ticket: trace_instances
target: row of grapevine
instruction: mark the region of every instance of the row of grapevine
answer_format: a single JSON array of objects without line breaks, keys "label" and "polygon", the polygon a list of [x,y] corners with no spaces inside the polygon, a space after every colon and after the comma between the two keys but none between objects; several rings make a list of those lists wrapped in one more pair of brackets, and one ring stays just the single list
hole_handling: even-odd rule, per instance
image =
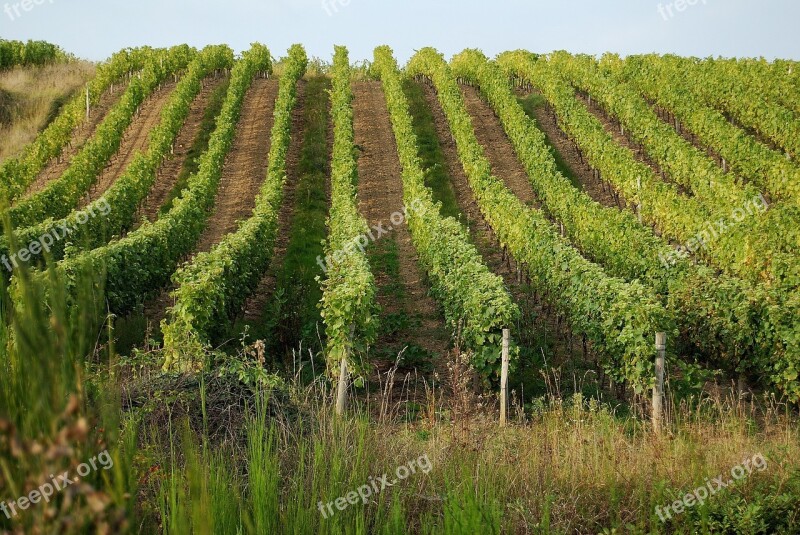
[{"label": "row of grapevine", "polygon": [[429,77],[437,88],[439,101],[449,122],[464,169],[481,210],[504,246],[529,274],[536,291],[548,298],[576,332],[583,332],[604,359],[604,368],[616,382],[628,381],[638,393],[652,384],[653,339],[657,331],[665,331],[674,339],[677,331],[668,314],[643,285],[636,281],[628,283],[621,279],[608,276],[599,266],[586,260],[563,239],[541,212],[527,207],[491,173],[491,167],[476,137],[459,88],[448,66],[440,54],[429,48],[416,53],[407,67],[409,74]]},{"label": "row of grapevine", "polygon": [[156,55],[150,59],[139,76],[131,81],[122,97],[97,128],[92,137],[72,160],[68,168],[61,177],[49,183],[41,190],[20,200],[9,209],[7,214],[13,228],[27,227],[41,222],[49,217],[60,218],[67,216],[76,206],[119,148],[125,133],[140,106],[167,78],[185,69],[196,55],[197,51],[183,45]]},{"label": "row of grapevine", "polygon": [[499,378],[501,369],[500,354],[503,328],[511,326],[520,312],[505,288],[502,278],[490,272],[476,249],[469,241],[469,233],[454,219],[441,217],[439,205],[434,202],[432,194],[425,184],[425,172],[422,167],[412,121],[396,62],[389,47],[380,47],[375,50],[374,68],[382,81],[402,168],[403,193],[408,225],[415,248],[431,282],[433,295],[442,304],[447,322],[454,332],[460,331],[465,348],[471,352],[473,368],[485,378]]},{"label": "row of grapevine", "polygon": [[545,135],[526,114],[514,96],[507,78],[499,67],[478,51],[468,50],[455,57],[450,64],[456,76],[477,85],[500,119],[518,157],[525,167],[531,183],[547,212],[560,222],[571,241],[591,259],[601,264],[609,274],[629,280],[639,279],[653,289],[676,321],[682,336],[730,371],[760,372],[772,358],[792,358],[774,354],[780,343],[774,341],[776,333],[766,306],[769,299],[763,290],[738,279],[716,274],[712,269],[683,258],[668,270],[660,260],[672,250],[668,241],[655,235],[650,228],[640,224],[632,212],[605,207],[577,188],[559,172],[554,158],[548,147]]},{"label": "row of grapevine", "polygon": [[738,82],[734,66],[711,59],[701,61],[695,58],[683,58],[671,55],[666,55],[656,60],[667,64],[683,73],[683,78],[693,91],[711,105],[726,113],[743,126],[753,129],[782,148],[792,157],[797,158],[800,154],[800,117],[782,105],[769,102],[761,95],[750,91]]},{"label": "row of grapevine", "polygon": [[[48,246],[49,259],[58,261],[63,258],[67,244],[72,243],[73,251],[89,249],[103,245],[113,236],[121,234],[132,226],[137,209],[153,185],[162,162],[168,157],[179,133],[189,113],[192,103],[202,88],[203,79],[215,71],[232,68],[234,60],[233,52],[227,45],[207,46],[192,62],[162,110],[160,123],[149,133],[149,144],[146,152],[137,154],[127,168],[101,198],[82,209],[73,211],[64,218],[57,220],[48,219],[42,223],[14,231],[10,241],[6,236],[0,236],[0,256],[8,255],[19,246],[24,246],[60,229],[72,229],[73,233],[69,239],[56,240]],[[43,258],[44,251],[30,253],[30,263],[35,264]],[[92,218],[86,214],[96,214]]]},{"label": "row of grapevine", "polygon": [[619,121],[624,130],[666,174],[689,191],[712,212],[729,212],[757,196],[760,192],[752,186],[737,184],[732,175],[724,173],[714,161],[683,138],[670,126],[660,120],[647,102],[636,92],[624,84],[620,84],[602,73],[593,57],[584,55],[574,56],[565,52],[556,52],[548,57],[547,63],[574,87],[589,94],[610,116]]},{"label": "row of grapevine", "polygon": [[[61,109],[58,115],[19,156],[4,161],[0,167],[0,176],[3,180],[0,184],[0,200],[10,202],[23,193],[50,160],[59,156],[66,145],[71,141],[74,130],[85,120],[85,93],[75,97]],[[155,57],[158,51],[146,47],[135,49],[125,49],[115,54],[107,61],[98,66],[94,77],[88,85],[91,106],[96,105],[102,95],[114,84],[120,83],[134,72],[143,69],[145,65]]]},{"label": "row of grapevine", "polygon": [[800,113],[800,62],[795,60],[775,59],[770,65],[771,78],[781,81],[781,88],[785,88],[785,92],[782,91],[782,102],[798,113]]},{"label": "row of grapevine", "polygon": [[497,60],[506,73],[531,83],[539,89],[554,109],[565,132],[571,137],[594,168],[632,203],[638,204],[643,220],[658,226],[663,236],[682,242],[686,250],[709,259],[720,269],[755,284],[760,283],[783,290],[788,294],[800,285],[800,267],[794,254],[789,251],[776,250],[777,246],[764,246],[764,240],[772,234],[791,233],[792,223],[775,216],[781,211],[770,211],[760,202],[750,217],[760,219],[763,229],[773,229],[754,236],[745,225],[737,224],[730,213],[711,213],[698,199],[681,195],[675,186],[661,181],[649,166],[638,161],[632,151],[616,143],[597,118],[592,115],[584,104],[576,99],[574,90],[546,62],[538,60],[529,52],[519,51],[502,54]]},{"label": "row of grapevine", "polygon": [[[747,206],[752,200],[760,197],[761,193],[751,185],[735,183],[732,175],[724,173],[716,163],[682,137],[670,126],[661,121],[646,101],[626,85],[616,83],[600,71],[594,59],[589,56],[574,57],[565,52],[557,52],[546,62],[573,86],[588,92],[614,117],[620,121],[624,128],[655,162],[677,182],[693,192],[694,196],[715,217],[726,217],[738,208]],[[764,256],[771,256],[775,253],[793,254],[800,243],[800,206],[775,202],[769,208],[769,213],[745,218],[738,224],[737,233],[741,236],[746,236],[748,241],[741,243],[745,247],[757,247]]]},{"label": "row of grapevine", "polygon": [[656,56],[632,56],[623,61],[618,56],[606,55],[601,61],[601,68],[630,83],[639,91],[669,113],[690,131],[706,146],[714,150],[731,170],[764,190],[774,197],[800,205],[800,168],[781,153],[772,149],[729,121],[721,112],[705,104],[685,83],[683,71],[660,61]]},{"label": "row of grapevine", "polygon": [[800,118],[800,88],[793,84],[792,76],[793,72],[792,67],[785,61],[778,60],[771,63],[762,58],[717,58],[713,61],[718,65],[723,65],[726,73],[734,78],[734,82],[744,87],[752,94],[761,95],[769,102],[782,105],[791,110]]},{"label": "row of grapevine", "polygon": [[38,41],[30,40],[26,42],[0,39],[0,71],[15,66],[40,66],[58,62],[64,62],[68,61],[72,58],[58,46],[44,41]]},{"label": "row of grapevine", "polygon": [[[106,245],[59,262],[56,266],[55,276],[66,283],[68,296],[76,294],[84,280],[90,280],[94,287],[98,310],[86,313],[103,313],[107,310],[125,314],[168,283],[180,260],[192,250],[206,225],[209,212],[213,205],[225,160],[235,138],[243,100],[254,79],[260,73],[273,72],[269,50],[261,44],[254,44],[232,68],[229,88],[207,150],[201,157],[198,171],[189,178],[188,184],[170,210],[153,223],[145,223],[124,238],[110,242]],[[40,274],[38,280],[46,286],[50,274]],[[16,287],[11,290],[18,294],[19,286],[12,280]]]},{"label": "row of grapevine", "polygon": [[252,217],[242,223],[237,231],[227,236],[209,252],[198,254],[191,263],[177,271],[172,278],[177,288],[172,294],[175,304],[168,312],[163,328],[166,356],[165,368],[176,366],[185,369],[200,363],[191,361],[201,355],[212,339],[214,332],[239,312],[244,301],[256,288],[270,262],[277,233],[278,213],[283,200],[283,192],[286,179],[286,160],[291,138],[292,109],[295,105],[298,80],[305,74],[308,61],[303,46],[295,45],[289,51],[288,59],[283,64],[279,90],[275,106],[267,175],[256,201]]},{"label": "row of grapevine", "polygon": [[326,355],[328,372],[333,376],[337,375],[343,358],[347,360],[348,369],[357,373],[361,367],[355,354],[365,352],[376,338],[377,324],[376,284],[363,248],[362,239],[369,231],[368,224],[358,210],[357,193],[358,170],[354,152],[353,94],[351,84],[351,69],[346,48],[337,45],[332,70],[331,111],[334,134],[331,175],[331,203],[328,221],[328,237],[325,249],[326,257],[332,259],[322,285],[321,314],[324,322],[327,341]]}]

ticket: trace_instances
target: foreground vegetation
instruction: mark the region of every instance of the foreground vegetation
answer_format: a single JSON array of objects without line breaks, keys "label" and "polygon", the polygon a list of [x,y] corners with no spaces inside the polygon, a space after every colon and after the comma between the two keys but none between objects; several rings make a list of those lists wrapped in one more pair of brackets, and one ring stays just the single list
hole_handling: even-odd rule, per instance
[{"label": "foreground vegetation", "polygon": [[[193,377],[155,372],[163,357],[159,351],[136,352],[130,357],[115,356],[113,346],[80,336],[81,326],[66,319],[64,308],[43,316],[3,314],[10,323],[0,352],[2,425],[0,494],[7,503],[49,481],[48,473],[76,472],[76,467],[107,448],[114,468],[99,470],[46,503],[38,503],[11,520],[0,515],[0,527],[13,533],[91,531],[193,533],[408,533],[560,533],[617,531],[635,533],[685,532],[790,533],[800,527],[800,479],[795,462],[800,452],[797,422],[788,408],[772,399],[738,400],[720,393],[686,401],[672,409],[670,430],[659,438],[652,434],[648,420],[624,414],[624,408],[577,395],[563,400],[559,386],[559,370],[548,369],[550,392],[538,398],[515,401],[510,426],[499,429],[493,415],[494,402],[478,398],[471,389],[471,372],[453,355],[446,390],[430,390],[425,406],[413,412],[391,395],[401,384],[368,385],[378,397],[363,397],[343,419],[333,416],[333,386],[322,374],[310,381],[299,363],[278,375],[264,372],[257,346],[242,349],[235,362],[216,361],[213,370]],[[711,479],[725,474],[755,455],[763,456],[767,466],[664,524],[656,512]],[[412,473],[393,485],[326,518],[319,508],[423,457],[429,461],[429,471]],[[56,327],[49,338],[42,337],[48,324]]]}]

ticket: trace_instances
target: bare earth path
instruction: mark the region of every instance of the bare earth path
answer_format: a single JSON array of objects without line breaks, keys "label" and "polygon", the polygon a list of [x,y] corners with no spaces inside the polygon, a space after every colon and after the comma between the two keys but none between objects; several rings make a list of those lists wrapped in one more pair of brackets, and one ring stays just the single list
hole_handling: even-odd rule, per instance
[{"label": "bare earth path", "polygon": [[225,163],[214,207],[205,231],[201,237],[196,252],[207,252],[227,235],[238,228],[238,222],[249,217],[255,205],[255,199],[266,176],[274,107],[278,91],[278,78],[268,80],[262,79],[255,80],[244,101],[236,138]]},{"label": "bare earth path", "polygon": [[[390,232],[390,236],[384,235],[381,240],[396,239],[399,265],[399,281],[402,286],[403,300],[379,294],[379,303],[383,309],[383,318],[388,314],[405,313],[408,317],[418,316],[421,325],[399,330],[397,337],[402,344],[414,344],[436,355],[443,355],[448,349],[449,341],[441,314],[434,300],[429,296],[424,274],[420,267],[408,227],[405,223],[394,227],[390,221],[391,214],[403,211],[403,192],[400,163],[393,132],[381,84],[377,82],[354,82],[354,112],[355,142],[362,151],[358,160],[358,173],[359,177],[358,198],[360,211],[371,226],[381,224]],[[379,288],[392,282],[383,277],[376,277]],[[378,348],[387,341],[378,339]]]},{"label": "bare earth path", "polygon": [[162,163],[153,186],[143,202],[138,215],[137,220],[143,217],[152,222],[157,218],[160,209],[173,189],[184,165],[194,142],[200,131],[205,112],[209,104],[214,91],[224,82],[223,78],[215,79],[209,78],[204,81],[204,87],[192,103],[189,114],[180,131],[174,145],[174,153]]},{"label": "bare earth path", "polygon": [[526,173],[505,133],[501,123],[490,106],[480,98],[478,90],[468,86],[461,86],[462,91],[467,109],[471,117],[476,136],[492,166],[493,173],[505,182],[506,186],[514,192],[517,197],[529,206],[538,208],[540,206]]},{"label": "bare earth path", "polygon": [[616,203],[609,189],[604,188],[601,181],[595,178],[591,168],[586,161],[581,159],[574,144],[565,133],[561,130],[553,116],[546,107],[537,107],[534,111],[533,115],[539,127],[545,134],[549,142],[554,148],[573,175],[580,183],[584,192],[591,196],[594,200],[607,207],[617,207]]},{"label": "bare earth path", "polygon": [[72,139],[64,149],[59,157],[50,160],[25,193],[24,196],[28,196],[43,189],[47,183],[60,177],[69,166],[77,153],[82,149],[85,144],[94,134],[97,128],[110,110],[119,101],[128,84],[116,85],[113,93],[109,90],[102,95],[97,106],[90,109],[90,116],[88,121],[84,121],[73,133]]}]

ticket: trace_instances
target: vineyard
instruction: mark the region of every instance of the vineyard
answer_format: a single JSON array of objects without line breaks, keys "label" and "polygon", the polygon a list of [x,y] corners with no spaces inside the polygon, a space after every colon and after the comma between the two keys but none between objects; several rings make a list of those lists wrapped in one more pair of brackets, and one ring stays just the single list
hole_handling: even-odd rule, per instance
[{"label": "vineyard", "polygon": [[[30,144],[0,162],[0,272],[0,501],[0,532],[329,533],[664,533],[680,532],[793,533],[800,531],[799,405],[800,401],[800,79],[795,62],[646,55],[624,57],[509,51],[491,59],[479,50],[467,49],[448,60],[434,48],[420,49],[402,66],[388,46],[377,47],[370,61],[354,64],[346,47],[336,47],[328,64],[294,44],[282,57],[259,43],[238,55],[228,46],[123,49],[96,66],[85,88],[69,98]],[[769,467],[712,500],[665,520],[659,508],[758,451]],[[47,474],[72,470],[102,451],[112,462],[39,506],[6,512],[7,501],[36,491]],[[0,71],[75,60],[53,44],[0,40]],[[423,453],[429,470],[352,500],[368,480]]]}]

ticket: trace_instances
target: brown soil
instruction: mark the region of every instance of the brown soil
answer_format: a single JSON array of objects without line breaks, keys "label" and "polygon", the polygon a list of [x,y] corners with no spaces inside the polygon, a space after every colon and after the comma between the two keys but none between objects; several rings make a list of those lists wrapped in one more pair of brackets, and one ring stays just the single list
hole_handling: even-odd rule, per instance
[{"label": "brown soil", "polygon": [[502,125],[490,105],[481,98],[477,89],[469,86],[461,86],[462,92],[467,109],[471,117],[476,136],[485,153],[491,165],[494,175],[503,180],[506,186],[521,200],[527,205],[539,209],[540,205],[526,172],[504,130]]},{"label": "brown soil", "polygon": [[161,119],[161,111],[173,92],[177,84],[171,82],[163,85],[152,94],[141,106],[124,135],[118,151],[97,178],[88,192],[79,204],[80,208],[84,207],[102,196],[105,192],[130,165],[138,153],[146,151],[149,144],[150,133],[159,123]]},{"label": "brown soil", "polygon": [[111,109],[120,99],[127,87],[127,83],[115,85],[113,94],[109,89],[102,95],[97,106],[90,109],[90,120],[85,121],[74,130],[72,139],[64,149],[59,157],[51,159],[27,190],[23,196],[29,196],[43,189],[47,183],[60,177],[69,167],[73,159],[94,134],[97,128]]},{"label": "brown soil", "polygon": [[[353,84],[354,100],[353,104],[355,133],[355,142],[361,152],[358,161],[358,207],[370,226],[382,224],[391,235],[385,235],[380,239],[395,239],[398,247],[399,276],[405,298],[399,301],[393,297],[378,297],[383,314],[404,312],[410,317],[417,317],[422,321],[418,328],[407,329],[398,336],[403,344],[415,344],[434,354],[443,355],[447,352],[449,340],[445,333],[443,318],[436,303],[429,295],[424,273],[420,267],[408,227],[405,223],[395,226],[389,221],[393,212],[402,212],[403,200],[402,172],[393,131],[381,83],[372,81],[360,81]],[[379,288],[392,282],[386,277],[376,277]],[[377,340],[378,347],[386,340]]]},{"label": "brown soil", "polygon": [[278,91],[278,79],[256,79],[244,101],[236,138],[226,161],[215,201],[214,208],[205,231],[201,237],[196,252],[207,252],[228,234],[237,230],[239,222],[249,217],[255,205],[255,199],[266,176],[275,102]]},{"label": "brown soil", "polygon": [[[429,107],[432,112],[439,139],[460,209],[466,216],[472,241],[490,270],[504,279],[506,285],[523,313],[523,326],[534,320],[538,330],[548,339],[553,339],[555,355],[547,355],[548,363],[553,365],[578,359],[578,343],[574,346],[568,342],[572,337],[568,328],[547,305],[539,301],[526,287],[524,279],[518,282],[516,267],[512,265],[512,259],[504,254],[491,228],[484,218],[475,199],[464,170],[446,118],[433,88],[427,84],[421,84]],[[468,110],[472,116],[476,136],[482,145],[491,140],[492,145],[486,154],[493,166],[493,171],[498,178],[510,177],[515,189],[524,190],[525,186],[520,181],[523,177],[529,191],[525,195],[533,202],[533,192],[526,175],[520,176],[519,169],[513,170],[515,166],[521,168],[510,142],[504,133],[501,137],[498,132],[502,127],[492,111],[478,108],[486,105],[475,100],[480,100],[473,91],[467,91]],[[532,333],[512,333],[518,340],[523,337],[530,337]],[[481,111],[479,118],[473,115],[475,111]]]},{"label": "brown soil", "polygon": [[174,153],[163,162],[157,174],[156,179],[150,191],[143,202],[137,215],[136,221],[144,218],[151,222],[156,220],[160,209],[172,191],[186,162],[189,152],[199,133],[205,113],[214,92],[223,82],[223,78],[209,78],[204,81],[203,88],[193,102],[190,109],[189,114],[180,131],[174,145]]},{"label": "brown soil", "polygon": [[275,266],[282,266],[290,239],[291,224],[294,212],[297,183],[300,178],[299,167],[304,138],[305,126],[305,80],[299,80],[297,87],[297,99],[292,113],[291,142],[287,155],[286,165],[287,179],[284,187],[283,200],[278,216],[277,236],[269,270],[262,278],[252,296],[248,298],[243,307],[245,320],[251,322],[261,319],[265,308],[275,290],[277,280]]}]

